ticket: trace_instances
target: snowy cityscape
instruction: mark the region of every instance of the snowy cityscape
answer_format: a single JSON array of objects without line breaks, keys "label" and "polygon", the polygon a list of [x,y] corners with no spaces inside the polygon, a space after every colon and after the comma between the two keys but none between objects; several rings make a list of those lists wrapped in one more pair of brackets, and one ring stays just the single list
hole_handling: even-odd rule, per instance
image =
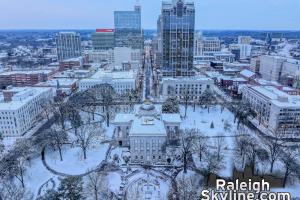
[{"label": "snowy cityscape", "polygon": [[[144,14],[144,1],[130,2],[131,10],[114,9],[111,13],[113,24],[109,27],[86,29],[72,29],[10,30],[0,24],[0,200],[145,200],[252,199],[300,199],[300,31],[276,30],[204,30],[199,28],[198,15],[200,1],[175,0],[163,1],[157,0],[159,14],[150,16]],[[209,197],[207,193],[224,193],[229,191],[245,195],[255,193],[253,197]],[[247,189],[228,189],[230,180],[237,184],[241,180],[250,185]],[[145,29],[144,18],[155,20],[156,29]],[[268,182],[269,190],[256,189],[254,183],[263,183]],[[227,180],[227,189],[218,187],[219,180]],[[109,17],[103,14],[102,21]]]}]

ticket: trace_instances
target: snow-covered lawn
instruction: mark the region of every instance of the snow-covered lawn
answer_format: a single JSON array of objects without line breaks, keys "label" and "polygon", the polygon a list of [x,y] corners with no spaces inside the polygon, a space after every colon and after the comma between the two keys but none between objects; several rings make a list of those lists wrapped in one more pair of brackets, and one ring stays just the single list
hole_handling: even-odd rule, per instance
[{"label": "snow-covered lawn", "polygon": [[[233,151],[234,147],[234,137],[229,136],[234,136],[237,129],[237,123],[234,123],[234,116],[226,107],[221,113],[221,107],[217,106],[210,108],[209,113],[207,109],[203,108],[197,106],[195,112],[193,111],[193,107],[189,105],[186,118],[183,118],[183,122],[181,125],[181,129],[197,129],[204,135],[209,137],[220,136],[220,135],[225,136],[222,140],[224,143],[222,152],[224,157],[224,166],[217,175],[228,177],[232,175],[234,164],[233,165],[234,159],[233,160],[234,153]],[[200,162],[199,156],[195,154],[193,156],[196,166],[200,168],[204,166],[204,164]],[[216,138],[209,138],[208,142],[208,146],[213,150],[214,145]],[[224,124],[230,124],[230,128],[224,131]],[[184,116],[184,106],[181,106],[181,115]],[[213,128],[210,127],[213,122]]]},{"label": "snow-covered lawn", "polygon": [[298,183],[294,183],[296,184],[292,186],[287,186],[287,188],[284,188],[272,189],[272,192],[278,192],[283,193],[281,192],[286,192],[290,193],[292,198],[300,198],[300,182],[296,182]]},{"label": "snow-covered lawn", "polygon": [[[183,119],[181,126],[182,129],[191,129],[193,128],[198,129],[203,133],[208,136],[216,136],[220,134],[222,134],[226,136],[233,136],[235,131],[238,125],[234,123],[234,115],[227,109],[225,108],[222,113],[221,111],[221,107],[217,106],[210,108],[209,113],[207,109],[203,108],[197,106],[195,112],[193,111],[193,107],[189,105],[187,112],[187,117]],[[226,120],[231,126],[231,131],[226,132],[224,129],[224,124]],[[184,107],[182,106],[180,107],[181,115],[184,116]],[[213,123],[215,128],[211,128],[211,123]],[[227,141],[231,143],[232,140],[231,139]]]},{"label": "snow-covered lawn", "polygon": [[38,193],[39,187],[52,178],[55,179],[57,177],[50,172],[44,167],[40,156],[31,161],[31,164],[27,169],[25,176],[25,187],[36,196]]},{"label": "snow-covered lawn", "polygon": [[71,175],[77,175],[82,174],[88,171],[96,168],[105,158],[106,153],[109,145],[107,144],[98,144],[100,145],[96,145],[92,148],[87,151],[87,157],[86,161],[83,157],[83,153],[82,150],[78,147],[70,148],[69,146],[64,149],[63,154],[63,161],[61,162],[59,157],[59,153],[56,151],[57,152],[50,151],[46,152],[46,161],[49,166],[53,169],[59,172]]}]

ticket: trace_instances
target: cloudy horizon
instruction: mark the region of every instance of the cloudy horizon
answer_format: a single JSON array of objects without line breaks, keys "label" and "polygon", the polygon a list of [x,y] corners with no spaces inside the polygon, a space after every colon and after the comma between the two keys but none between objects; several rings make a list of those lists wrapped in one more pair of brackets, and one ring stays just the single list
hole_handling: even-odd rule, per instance
[{"label": "cloudy horizon", "polygon": [[[113,11],[118,10],[132,10],[136,0],[84,0],[21,0],[0,0],[0,6],[1,10],[0,15],[0,29],[80,29],[113,28]],[[300,30],[300,0],[221,0],[195,0],[196,12],[196,29],[203,30]],[[161,10],[161,0],[139,0],[142,7],[142,24],[144,29],[156,29],[156,22]]]}]

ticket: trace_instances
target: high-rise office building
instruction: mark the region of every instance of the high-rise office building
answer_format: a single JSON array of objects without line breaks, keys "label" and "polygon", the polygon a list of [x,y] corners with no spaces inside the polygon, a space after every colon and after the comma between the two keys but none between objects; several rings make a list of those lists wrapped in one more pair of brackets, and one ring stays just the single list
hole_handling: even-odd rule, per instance
[{"label": "high-rise office building", "polygon": [[81,55],[81,41],[80,34],[73,32],[59,32],[56,36],[56,44],[57,48],[58,60],[60,61],[71,58],[80,57]]},{"label": "high-rise office building", "polygon": [[251,36],[238,36],[238,44],[245,44],[250,45],[252,40]]},{"label": "high-rise office building", "polygon": [[194,40],[195,18],[195,8],[194,3],[189,3],[182,0],[174,0],[171,2],[163,2],[162,5],[161,21],[162,25],[162,34],[163,54],[162,75],[175,77],[182,76],[189,76],[194,74],[193,69]]},{"label": "high-rise office building", "polygon": [[195,56],[199,56],[206,55],[204,56],[210,55],[215,52],[217,52],[221,51],[221,42],[219,38],[215,37],[203,37],[202,34],[198,33],[195,33],[194,44],[194,54]]},{"label": "high-rise office building", "polygon": [[143,35],[141,23],[141,7],[137,5],[136,5],[133,11],[115,11],[114,13],[115,35],[115,43],[116,47],[130,47],[134,49],[142,49],[143,47]]},{"label": "high-rise office building", "polygon": [[92,33],[91,37],[92,39],[92,45],[94,50],[107,50],[112,49],[115,47],[115,43],[114,30],[112,29],[96,29],[96,32]]}]

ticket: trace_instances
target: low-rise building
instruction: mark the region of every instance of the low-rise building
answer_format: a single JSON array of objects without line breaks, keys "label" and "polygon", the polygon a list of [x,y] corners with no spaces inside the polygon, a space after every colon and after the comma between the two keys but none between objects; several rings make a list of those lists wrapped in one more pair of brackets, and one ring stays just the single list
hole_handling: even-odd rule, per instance
[{"label": "low-rise building", "polygon": [[273,133],[277,132],[281,132],[292,137],[300,137],[300,95],[291,95],[273,86],[247,86],[243,88],[242,96],[244,100],[250,103],[251,106],[257,114],[256,118],[259,124],[263,126]]},{"label": "low-rise building", "polygon": [[3,101],[0,102],[0,132],[3,133],[4,137],[17,137],[21,136],[31,129],[34,125],[41,115],[42,111],[42,106],[43,102],[48,101],[53,101],[53,93],[51,88],[22,87],[18,87],[14,88],[10,88],[4,91],[3,92]]},{"label": "low-rise building", "polygon": [[55,96],[64,96],[69,95],[76,90],[77,86],[78,79],[58,78],[60,79],[52,79],[46,82],[42,82],[35,85],[35,87],[49,87],[53,89],[53,92]]},{"label": "low-rise building", "polygon": [[184,96],[188,94],[190,96],[191,100],[197,100],[206,89],[212,89],[214,82],[212,79],[206,77],[194,76],[193,77],[167,78],[163,78],[162,81],[162,92],[161,92],[164,99],[166,99],[170,96],[176,96],[183,100]]},{"label": "low-rise building", "polygon": [[78,69],[83,67],[83,57],[76,57],[78,58],[74,58],[66,59],[64,60],[59,62],[59,70],[62,71],[70,69]]},{"label": "low-rise building", "polygon": [[86,51],[86,52],[89,62],[94,63],[103,63],[107,64],[111,66],[123,66],[123,64],[130,64],[131,68],[133,69],[137,69],[141,66],[142,60],[142,51],[139,49],[134,49],[127,47],[115,47],[114,49],[104,50],[90,51]]},{"label": "low-rise building", "polygon": [[0,88],[4,88],[8,86],[14,86],[18,87],[25,86],[32,86],[40,82],[43,82],[48,80],[55,72],[56,71],[50,70],[33,70],[29,71],[7,71],[0,74]]},{"label": "low-rise building", "polygon": [[111,85],[119,95],[128,91],[135,90],[137,87],[137,81],[138,79],[137,72],[133,70],[125,71],[120,71],[104,70],[100,69],[90,78],[80,80],[78,84],[79,87],[79,91],[82,91],[87,90],[97,85],[104,84],[106,83]]},{"label": "low-rise building", "polygon": [[117,114],[114,121],[115,129],[115,136],[120,146],[128,147],[130,150],[130,160],[132,163],[147,164],[163,164],[167,163],[167,159],[166,150],[167,146],[171,146],[179,139],[181,119],[179,114],[165,114],[161,113],[161,107],[155,106],[151,102],[146,102],[140,106],[136,106],[134,114]]}]

